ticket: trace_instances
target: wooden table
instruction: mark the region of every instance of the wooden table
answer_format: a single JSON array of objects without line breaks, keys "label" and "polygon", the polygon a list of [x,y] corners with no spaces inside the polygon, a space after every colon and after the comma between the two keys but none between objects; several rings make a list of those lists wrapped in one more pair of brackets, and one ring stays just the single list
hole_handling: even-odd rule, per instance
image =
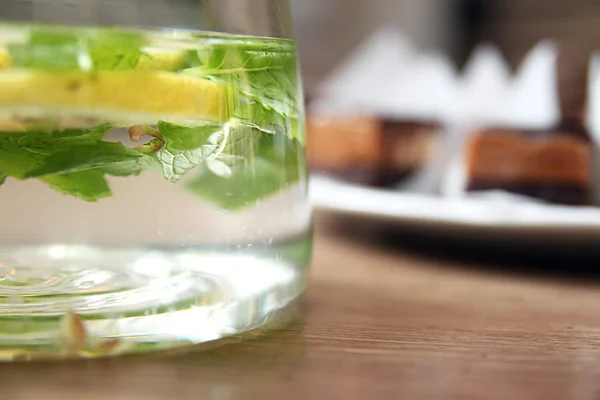
[{"label": "wooden table", "polygon": [[388,248],[368,238],[343,235],[318,222],[312,285],[297,309],[290,310],[286,324],[208,347],[200,347],[182,354],[158,355],[56,364],[20,364],[0,366],[1,399],[179,399],[308,399],[327,398],[360,399],[400,398],[405,399],[598,399],[600,395],[600,286],[595,279],[579,282],[558,278],[543,278],[509,272],[456,258],[434,257],[437,249]]}]

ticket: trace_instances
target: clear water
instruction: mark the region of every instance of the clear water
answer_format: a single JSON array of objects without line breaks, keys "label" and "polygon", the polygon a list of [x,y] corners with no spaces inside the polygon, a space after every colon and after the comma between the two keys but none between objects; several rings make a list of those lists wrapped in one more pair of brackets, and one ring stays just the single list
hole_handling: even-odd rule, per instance
[{"label": "clear water", "polygon": [[307,200],[302,99],[299,88],[294,44],[288,41],[181,31],[152,32],[78,29],[0,24],[0,221],[0,359],[34,359],[42,357],[92,357],[165,348],[213,340],[253,328],[267,321],[305,289],[311,252],[310,210]]}]

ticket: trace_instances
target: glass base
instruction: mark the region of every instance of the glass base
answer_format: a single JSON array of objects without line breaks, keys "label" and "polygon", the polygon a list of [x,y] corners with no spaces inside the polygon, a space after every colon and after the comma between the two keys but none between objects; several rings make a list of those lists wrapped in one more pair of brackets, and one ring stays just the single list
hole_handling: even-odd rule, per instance
[{"label": "glass base", "polygon": [[266,323],[272,315],[286,306],[304,290],[307,279],[307,269],[298,267],[291,263],[257,256],[186,250],[177,252],[152,248],[122,249],[62,245],[58,246],[0,248],[0,361],[66,358],[90,358],[171,348],[210,341],[243,332]]}]

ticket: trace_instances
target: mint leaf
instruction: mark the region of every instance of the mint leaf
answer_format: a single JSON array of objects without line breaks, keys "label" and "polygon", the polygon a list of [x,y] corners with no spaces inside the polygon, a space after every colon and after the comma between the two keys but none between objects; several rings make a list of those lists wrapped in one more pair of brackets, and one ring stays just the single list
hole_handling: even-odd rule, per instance
[{"label": "mint leaf", "polygon": [[116,70],[131,69],[136,66],[142,54],[141,48],[144,42],[141,36],[133,33],[106,29],[97,30],[87,29],[73,29],[50,27],[38,28],[31,29],[27,43],[21,44],[13,44],[8,46],[8,51],[15,67],[25,68],[40,69],[51,71],[80,70]]},{"label": "mint leaf", "polygon": [[[181,71],[185,74],[226,82],[239,91],[242,99],[236,110],[235,116],[264,129],[266,132],[273,131],[273,124],[290,129],[292,120],[296,120],[301,114],[299,107],[299,84],[297,72],[297,58],[294,48],[273,43],[266,40],[259,43],[225,44],[212,44],[198,51],[200,66]],[[285,130],[290,137],[295,137],[300,140],[304,138],[291,130]]]},{"label": "mint leaf", "polygon": [[163,147],[156,152],[155,156],[162,166],[163,176],[168,180],[172,182],[177,182],[186,174],[206,160],[214,158],[222,152],[229,133],[228,122],[223,127],[219,126],[186,127],[160,122],[159,128],[162,138],[165,142]]},{"label": "mint leaf", "polygon": [[127,176],[138,173],[145,169],[158,167],[158,163],[153,157],[125,147],[121,143],[100,142],[110,127],[104,126],[86,130],[66,130],[53,132],[7,133],[0,133],[0,176],[2,181],[9,177],[21,180],[32,178],[37,178],[59,192],[89,201],[93,201],[110,196],[110,190],[103,175]]},{"label": "mint leaf", "polygon": [[42,155],[48,155],[56,151],[68,149],[76,144],[79,145],[87,144],[91,145],[96,143],[104,137],[110,128],[110,126],[105,125],[97,127],[83,130],[79,129],[71,129],[47,133],[45,132],[31,132],[23,134],[9,134],[10,138],[14,139],[20,148],[32,153],[36,153]]},{"label": "mint leaf", "polygon": [[266,109],[262,104],[255,101],[251,101],[241,106],[235,111],[234,116],[246,122],[251,126],[265,133],[274,134],[281,133],[285,134],[288,118],[271,109]]},{"label": "mint leaf", "polygon": [[163,139],[171,150],[194,150],[206,144],[211,135],[222,129],[221,125],[182,126],[162,121],[159,121],[157,127]]},{"label": "mint leaf", "polygon": [[[68,129],[53,131],[48,134],[52,139],[63,139],[66,141],[78,140],[85,141],[95,141],[103,139],[112,127],[107,124],[102,125],[86,129]],[[31,135],[31,132],[26,135]]]},{"label": "mint leaf", "polygon": [[204,160],[201,149],[189,150],[185,151],[169,149],[167,146],[158,151],[156,155],[158,160],[162,166],[163,176],[169,181],[174,183],[178,181],[186,174],[197,166]]},{"label": "mint leaf", "polygon": [[137,174],[144,170],[158,167],[158,165],[153,157],[140,152],[134,149],[128,148],[120,143],[102,142],[97,142],[92,144],[75,144],[64,150],[57,151],[48,156],[38,167],[28,171],[25,175],[26,178],[33,178],[61,173],[71,173],[90,170],[101,170],[108,174],[112,174],[121,176]]},{"label": "mint leaf", "polygon": [[141,36],[129,32],[109,31],[102,30],[97,36],[90,37],[86,42],[90,58],[91,58],[94,70],[126,70],[135,68],[143,54],[141,48],[144,43]]},{"label": "mint leaf", "polygon": [[244,67],[249,71],[243,79],[242,90],[250,97],[263,104],[264,107],[275,111],[283,116],[290,117],[296,117],[298,114],[297,103],[298,105],[298,84],[296,70],[296,60],[295,53],[268,53],[259,50],[246,52],[247,57]]},{"label": "mint leaf", "polygon": [[[299,142],[304,143],[304,119],[293,116],[285,116],[271,109],[267,109],[255,101],[249,101],[248,103],[240,106],[233,115],[238,118],[244,121],[249,125],[259,130],[264,133],[275,134],[287,134],[290,138],[297,139]],[[303,115],[303,111],[299,115]]]},{"label": "mint leaf", "polygon": [[80,172],[54,175],[44,177],[40,179],[50,187],[64,194],[74,196],[90,202],[94,202],[102,198],[110,197],[111,193],[103,173],[101,171],[93,170]]},{"label": "mint leaf", "polygon": [[[47,138],[38,134],[33,134],[28,138],[26,134],[4,133],[0,135],[0,170],[2,174],[19,179],[24,179],[28,171],[33,168],[42,163],[45,156],[50,153],[47,142],[44,142]],[[36,136],[40,138],[36,141]]]},{"label": "mint leaf", "polygon": [[24,44],[12,44],[8,46],[8,51],[13,61],[14,66],[18,67],[35,68],[42,68],[48,70],[68,70],[79,69],[79,65],[78,56],[82,48],[76,34],[70,31],[54,29],[41,30],[39,29],[32,29],[28,42]]},{"label": "mint leaf", "polygon": [[258,146],[258,152],[244,166],[232,169],[232,174],[228,175],[218,174],[206,165],[197,177],[185,185],[191,192],[208,200],[215,206],[227,210],[238,210],[257,201],[268,197],[290,186],[306,176],[307,170],[303,154],[302,145],[296,140],[283,135],[261,135]]},{"label": "mint leaf", "polygon": [[258,154],[260,145],[259,140],[264,133],[253,126],[237,121],[230,130],[225,147],[219,154],[217,159],[223,163],[231,167],[247,165],[249,161],[253,159]]},{"label": "mint leaf", "polygon": [[[0,134],[0,167],[2,184],[9,176],[21,180],[26,179],[30,170],[44,165],[45,161],[49,154],[58,149],[64,149],[69,146],[62,137],[52,140],[52,134],[36,133],[25,134],[9,133]],[[87,201],[92,201],[109,196],[110,190],[101,172],[88,173],[58,174],[41,178],[40,180],[52,188],[66,194],[81,198]],[[68,133],[76,142],[86,135],[76,135],[74,130]],[[93,130],[94,134],[99,134],[103,130]],[[56,135],[61,136],[61,132]]]}]

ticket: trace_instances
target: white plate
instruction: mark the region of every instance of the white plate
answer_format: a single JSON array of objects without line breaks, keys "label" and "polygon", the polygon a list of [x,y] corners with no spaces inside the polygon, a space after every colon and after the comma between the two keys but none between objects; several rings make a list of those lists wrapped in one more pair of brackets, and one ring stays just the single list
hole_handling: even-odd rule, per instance
[{"label": "white plate", "polygon": [[459,235],[508,239],[531,240],[538,242],[545,239],[566,243],[579,242],[596,243],[600,246],[600,208],[590,207],[574,207],[543,204],[500,193],[490,193],[480,197],[446,198],[437,196],[376,189],[349,184],[328,177],[312,175],[310,189],[311,202],[316,209],[340,215],[383,221],[402,227],[428,229],[431,233],[436,231]]}]

